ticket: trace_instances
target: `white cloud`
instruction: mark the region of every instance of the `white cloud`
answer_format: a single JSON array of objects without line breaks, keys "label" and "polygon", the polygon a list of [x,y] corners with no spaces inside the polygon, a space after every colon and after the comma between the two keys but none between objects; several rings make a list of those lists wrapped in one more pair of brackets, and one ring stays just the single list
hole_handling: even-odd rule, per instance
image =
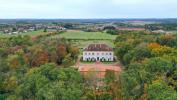
[{"label": "white cloud", "polygon": [[39,18],[37,17],[44,18],[105,18],[136,17],[177,17],[177,0],[0,0],[0,10],[1,14],[0,18]]}]

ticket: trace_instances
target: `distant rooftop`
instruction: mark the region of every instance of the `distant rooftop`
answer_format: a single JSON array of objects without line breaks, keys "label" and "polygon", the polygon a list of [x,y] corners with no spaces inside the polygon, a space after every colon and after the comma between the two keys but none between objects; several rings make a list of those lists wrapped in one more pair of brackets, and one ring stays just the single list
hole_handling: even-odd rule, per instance
[{"label": "distant rooftop", "polygon": [[91,45],[87,45],[89,46],[85,48],[84,51],[113,51],[113,49],[107,45],[105,44],[89,44]]}]

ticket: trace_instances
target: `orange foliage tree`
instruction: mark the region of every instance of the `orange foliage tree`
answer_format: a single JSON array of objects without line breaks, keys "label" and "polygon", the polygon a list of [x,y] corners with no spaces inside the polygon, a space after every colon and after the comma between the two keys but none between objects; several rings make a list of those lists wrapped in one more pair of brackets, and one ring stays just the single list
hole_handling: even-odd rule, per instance
[{"label": "orange foliage tree", "polygon": [[60,64],[61,64],[63,60],[67,53],[66,48],[64,45],[58,45],[57,48],[57,55],[58,59],[57,63]]}]

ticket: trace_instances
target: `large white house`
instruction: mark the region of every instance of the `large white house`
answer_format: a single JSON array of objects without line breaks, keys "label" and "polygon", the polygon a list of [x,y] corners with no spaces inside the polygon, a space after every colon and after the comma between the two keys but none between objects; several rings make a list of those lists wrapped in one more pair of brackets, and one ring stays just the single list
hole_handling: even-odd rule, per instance
[{"label": "large white house", "polygon": [[113,49],[107,45],[105,44],[91,44],[87,46],[83,51],[83,61],[113,61],[114,60],[114,56]]}]

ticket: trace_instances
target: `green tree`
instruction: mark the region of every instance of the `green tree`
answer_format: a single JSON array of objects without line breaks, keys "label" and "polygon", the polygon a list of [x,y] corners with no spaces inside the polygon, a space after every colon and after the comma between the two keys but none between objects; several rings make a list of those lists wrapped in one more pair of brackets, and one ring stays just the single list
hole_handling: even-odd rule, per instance
[{"label": "green tree", "polygon": [[159,38],[157,38],[157,42],[162,45],[164,45],[172,47],[177,47],[177,37],[176,37],[172,35],[163,35]]},{"label": "green tree", "polygon": [[108,84],[115,82],[115,80],[116,80],[114,71],[110,70],[107,70],[105,76],[105,82]]},{"label": "green tree", "polygon": [[58,100],[79,100],[81,97],[83,93],[82,77],[81,76],[75,69],[69,68],[60,68],[60,69],[54,64],[45,64],[38,68],[34,68],[29,71],[25,76],[24,79],[20,85],[18,86],[13,95],[9,96],[9,98],[12,98],[13,96],[17,97],[18,100],[31,99],[35,99]]},{"label": "green tree", "polygon": [[147,95],[148,93],[148,100],[176,100],[177,99],[177,95],[176,91],[175,91],[170,87],[165,84],[166,83],[161,82],[157,82],[152,84],[148,87]]},{"label": "green tree", "polygon": [[43,32],[47,32],[47,27],[46,29],[45,27]]}]

